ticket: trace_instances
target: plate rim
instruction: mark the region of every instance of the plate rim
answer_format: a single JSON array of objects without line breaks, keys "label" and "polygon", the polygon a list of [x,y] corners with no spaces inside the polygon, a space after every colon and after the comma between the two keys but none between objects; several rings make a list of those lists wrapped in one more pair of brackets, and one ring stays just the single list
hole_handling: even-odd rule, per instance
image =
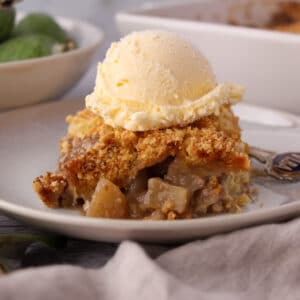
[{"label": "plate rim", "polygon": [[192,219],[166,220],[139,220],[121,219],[95,218],[83,216],[76,216],[49,212],[27,207],[17,204],[10,203],[0,197],[0,210],[5,213],[19,217],[44,222],[70,225],[75,224],[85,227],[118,229],[131,230],[141,230],[146,231],[170,229],[170,225],[174,231],[174,229],[191,229],[215,225],[215,226],[223,224],[224,226],[229,225],[234,223],[245,224],[252,222],[258,222],[265,219],[273,218],[291,214],[299,209],[300,211],[300,199],[293,202],[274,207],[263,208],[247,212],[221,214],[216,216],[201,217]]}]

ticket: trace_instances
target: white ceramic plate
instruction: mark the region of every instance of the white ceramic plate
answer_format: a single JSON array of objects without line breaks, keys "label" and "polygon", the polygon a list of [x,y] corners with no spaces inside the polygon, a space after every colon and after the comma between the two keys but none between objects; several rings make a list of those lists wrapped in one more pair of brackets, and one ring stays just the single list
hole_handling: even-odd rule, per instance
[{"label": "white ceramic plate", "polygon": [[[66,128],[64,121],[66,115],[74,112],[83,106],[83,101],[62,101],[18,110],[0,114],[0,164],[1,168],[0,179],[0,209],[9,215],[30,224],[53,231],[80,238],[103,241],[118,241],[126,239],[132,239],[150,242],[175,242],[193,239],[215,234],[234,230],[244,227],[264,223],[274,222],[295,216],[300,215],[300,184],[270,184],[260,188],[260,194],[259,199],[256,203],[249,205],[244,213],[224,215],[191,220],[171,221],[143,221],[94,219],[81,216],[75,211],[59,209],[55,210],[49,209],[44,206],[32,190],[31,186],[33,178],[47,171],[55,169],[58,155],[58,143],[61,136],[65,134]],[[244,139],[248,140],[251,144],[279,151],[289,150],[300,151],[300,132],[299,127],[292,127],[300,123],[299,118],[290,115],[258,108],[238,105],[236,111],[247,116],[247,122],[242,124],[244,128]],[[268,120],[268,126],[265,121],[260,125],[254,122],[258,120]],[[249,111],[256,117],[251,119]]]}]

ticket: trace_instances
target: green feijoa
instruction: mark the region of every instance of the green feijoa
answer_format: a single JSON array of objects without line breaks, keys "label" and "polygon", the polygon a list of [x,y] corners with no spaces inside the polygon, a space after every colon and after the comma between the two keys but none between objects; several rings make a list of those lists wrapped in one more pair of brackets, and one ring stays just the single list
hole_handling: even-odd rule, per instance
[{"label": "green feijoa", "polygon": [[56,21],[50,16],[46,14],[38,13],[31,13],[26,16],[17,24],[14,32],[16,35],[39,34],[45,35],[50,37],[60,43],[67,43],[69,39],[66,33]]},{"label": "green feijoa", "polygon": [[21,265],[23,268],[28,267],[32,267],[43,266],[48,265],[59,264],[63,262],[61,257],[60,257],[59,253],[56,248],[51,247],[45,243],[38,241],[40,242],[35,242],[31,244],[27,247],[21,260]]},{"label": "green feijoa", "polygon": [[0,7],[0,42],[1,42],[8,38],[10,35],[14,27],[15,19],[15,9],[12,7]]},{"label": "green feijoa", "polygon": [[29,35],[16,37],[8,40],[0,44],[0,62],[6,62],[22,60],[42,57],[51,55],[57,53],[63,52],[63,45],[59,44],[51,38],[47,36],[39,35],[35,34],[33,35]]}]

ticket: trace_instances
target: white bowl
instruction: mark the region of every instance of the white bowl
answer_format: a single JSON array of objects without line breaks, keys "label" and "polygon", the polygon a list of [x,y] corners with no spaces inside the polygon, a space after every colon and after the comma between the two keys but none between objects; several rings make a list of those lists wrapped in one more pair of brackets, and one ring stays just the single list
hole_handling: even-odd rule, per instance
[{"label": "white bowl", "polygon": [[72,20],[60,17],[56,19],[68,33],[72,37],[77,41],[78,48],[74,50],[60,54],[34,59],[4,63],[0,63],[0,110],[3,110],[54,99],[60,96],[77,83],[87,70],[95,52],[100,45],[103,39],[103,32],[98,28],[87,23],[77,20]]},{"label": "white bowl", "polygon": [[300,60],[299,50],[300,46],[300,35],[290,34],[237,26],[226,25],[226,21],[231,18],[238,22],[242,22],[251,25],[263,25],[271,17],[279,0],[267,1],[255,0],[204,0],[196,2],[182,1],[176,3],[153,5],[148,5],[136,10],[120,13],[115,17],[121,34],[126,34],[134,30],[153,29],[159,28],[179,32],[189,39],[200,48],[212,64],[219,81],[231,81],[245,86],[247,92],[245,98],[248,102],[300,114],[300,84],[299,80]]}]

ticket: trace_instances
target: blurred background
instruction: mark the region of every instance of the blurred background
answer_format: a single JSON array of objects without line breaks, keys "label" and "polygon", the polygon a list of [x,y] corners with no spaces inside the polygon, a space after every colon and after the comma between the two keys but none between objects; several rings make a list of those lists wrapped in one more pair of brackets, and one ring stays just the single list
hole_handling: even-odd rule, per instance
[{"label": "blurred background", "polygon": [[[57,16],[62,16],[76,18],[87,21],[91,23],[99,26],[104,30],[105,38],[103,46],[99,49],[98,54],[94,57],[95,62],[102,60],[105,53],[111,42],[119,38],[119,35],[116,28],[114,20],[114,14],[118,11],[138,7],[149,1],[137,0],[85,0],[81,1],[67,0],[25,0],[17,5],[18,10],[30,12],[34,11],[45,12],[45,13]],[[92,66],[88,72],[74,88],[63,97],[65,98],[74,98],[84,97],[93,89],[96,72],[96,64],[92,64]],[[172,2],[172,0],[151,0],[151,2]]]},{"label": "blurred background", "polygon": [[[230,81],[246,87],[245,101],[254,104],[288,111],[300,114],[299,97],[299,82],[298,77],[300,62],[299,50],[300,42],[300,0],[221,0],[217,1],[203,0],[194,1],[182,0],[86,0],[82,1],[66,0],[24,0],[16,5],[17,11],[32,12],[40,12],[56,16],[62,16],[86,21],[103,29],[104,33],[104,40],[85,76],[63,97],[76,99],[83,98],[93,90],[96,73],[97,62],[102,61],[105,53],[112,41],[119,40],[119,35],[115,23],[115,13],[138,8],[148,3],[154,3],[177,2],[178,5],[161,8],[153,13],[154,18],[152,22],[135,16],[126,18],[120,24],[124,34],[137,30],[148,28],[162,28],[175,31],[183,35],[194,43],[209,60],[219,81]],[[40,76],[33,76],[34,72],[30,71],[29,75],[18,81],[24,83],[25,78],[32,85],[41,89],[30,89],[36,92],[44,92],[46,100],[58,97],[49,95],[57,89],[51,88],[47,79],[52,79],[54,87],[62,85],[63,79],[73,77],[65,75],[67,71],[65,67],[62,72],[57,72],[51,75],[48,69],[48,77]],[[4,99],[15,99],[16,105],[21,97],[14,95],[18,92],[11,86],[16,78],[8,79],[8,72],[4,71],[0,77],[0,96]],[[11,76],[21,76],[23,72],[14,72]],[[58,79],[54,74],[59,74],[65,78]],[[172,22],[168,22],[168,17],[173,18]],[[23,103],[33,103],[38,101],[29,101]],[[218,27],[209,26],[217,23]],[[45,88],[41,88],[41,84],[45,84]],[[42,98],[38,95],[35,100]],[[27,93],[28,98],[33,95]],[[260,31],[255,29],[265,29]]]}]

